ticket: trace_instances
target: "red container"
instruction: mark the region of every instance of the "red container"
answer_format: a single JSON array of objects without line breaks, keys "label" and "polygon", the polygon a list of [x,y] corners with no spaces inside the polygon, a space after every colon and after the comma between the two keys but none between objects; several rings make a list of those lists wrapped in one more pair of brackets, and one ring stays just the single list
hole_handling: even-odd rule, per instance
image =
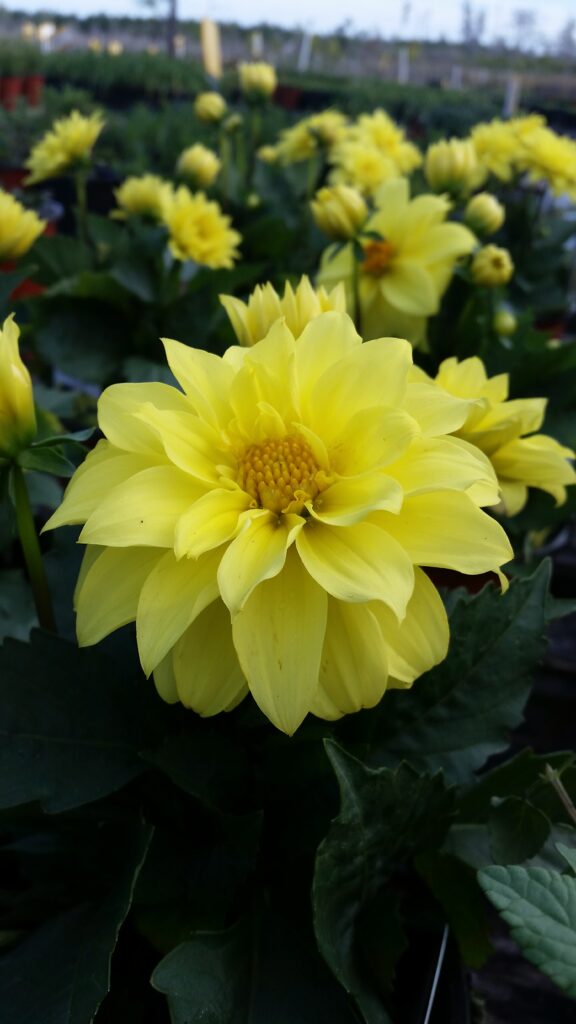
[{"label": "red container", "polygon": [[35,107],[41,105],[43,97],[44,81],[44,77],[39,74],[32,74],[25,77],[23,83],[23,93],[29,106]]},{"label": "red container", "polygon": [[23,80],[21,76],[3,76],[0,80],[0,101],[6,110],[11,110],[15,107],[17,99],[22,94],[23,84]]}]

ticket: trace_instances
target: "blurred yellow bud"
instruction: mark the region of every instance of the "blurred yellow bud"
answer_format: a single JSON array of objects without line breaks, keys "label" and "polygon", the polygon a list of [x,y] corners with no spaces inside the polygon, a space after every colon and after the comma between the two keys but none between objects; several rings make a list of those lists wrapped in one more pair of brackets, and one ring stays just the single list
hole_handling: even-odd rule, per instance
[{"label": "blurred yellow bud", "polygon": [[496,312],[493,321],[494,330],[501,336],[506,337],[513,335],[517,328],[517,319],[511,310],[506,307],[501,307]]},{"label": "blurred yellow bud", "polygon": [[276,146],[270,145],[262,145],[257,151],[257,157],[265,163],[270,164],[276,163],[278,156],[278,151]]},{"label": "blurred yellow bud", "polygon": [[241,128],[243,121],[242,115],[238,113],[233,113],[228,116],[224,122],[223,125],[224,130],[229,133],[232,133]]},{"label": "blurred yellow bud", "polygon": [[0,456],[14,456],[32,440],[36,432],[36,420],[31,379],[28,371],[21,359],[19,351],[19,330],[12,315],[6,319],[0,332]]},{"label": "blurred yellow bud", "polygon": [[206,122],[219,122],[223,117],[227,110],[227,103],[223,96],[216,92],[213,91],[201,93],[197,96],[194,105],[194,113],[199,120]]},{"label": "blurred yellow bud", "polygon": [[477,194],[468,201],[464,213],[465,223],[477,234],[489,235],[498,231],[505,221],[505,208],[494,195],[486,192]]},{"label": "blurred yellow bud", "polygon": [[458,194],[469,192],[478,182],[480,171],[478,160],[473,143],[468,140],[450,139],[440,141],[431,145],[426,152],[424,168],[426,178],[431,188],[436,192],[447,192]]},{"label": "blurred yellow bud", "polygon": [[251,209],[255,209],[261,206],[262,201],[260,197],[254,191],[247,196],[246,203],[247,207]]},{"label": "blurred yellow bud", "polygon": [[368,212],[366,203],[360,192],[348,185],[333,185],[319,190],[310,204],[315,223],[330,239],[345,240],[354,238],[367,218]]},{"label": "blurred yellow bud", "polygon": [[490,244],[483,247],[477,251],[472,261],[472,275],[476,284],[493,287],[505,284],[510,280],[514,270],[513,262],[507,249]]},{"label": "blurred yellow bud", "polygon": [[231,295],[219,295],[220,301],[225,309],[240,345],[251,346],[262,340],[268,333],[273,324],[281,318],[285,319],[286,325],[296,339],[300,336],[308,323],[322,313],[329,311],[346,312],[345,286],[341,283],[328,292],[322,287],[314,289],[307,276],[303,276],[295,289],[287,282],[282,298],[270,283],[257,286],[246,303]]},{"label": "blurred yellow bud", "polygon": [[221,170],[221,162],[216,153],[198,142],[182,152],[177,162],[176,171],[179,176],[185,178],[194,185],[201,188],[206,188],[212,185]]},{"label": "blurred yellow bud", "polygon": [[277,84],[277,79],[276,72],[273,66],[264,62],[256,62],[252,63],[241,63],[239,66],[239,74],[241,91],[248,97],[255,98],[269,98],[275,91]]}]

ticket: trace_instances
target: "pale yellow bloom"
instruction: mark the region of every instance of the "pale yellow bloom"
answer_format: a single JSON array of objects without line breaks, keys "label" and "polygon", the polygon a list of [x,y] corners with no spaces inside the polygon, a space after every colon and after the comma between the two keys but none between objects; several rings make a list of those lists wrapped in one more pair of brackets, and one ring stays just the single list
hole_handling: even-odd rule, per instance
[{"label": "pale yellow bloom", "polygon": [[269,98],[274,92],[277,85],[277,79],[276,72],[273,66],[264,62],[255,62],[253,63],[241,63],[238,69],[239,73],[240,85],[242,92],[249,97],[260,98]]},{"label": "pale yellow bloom", "polygon": [[12,315],[5,320],[0,335],[0,457],[12,457],[29,444],[36,432],[36,421],[31,377],[20,356],[19,349],[19,330]]},{"label": "pale yellow bloom", "polygon": [[210,187],[216,179],[221,169],[221,162],[216,153],[200,143],[196,143],[182,152],[177,162],[176,170],[178,175],[187,179],[196,187],[205,188]]},{"label": "pale yellow bloom", "polygon": [[276,163],[278,158],[278,151],[276,146],[270,145],[262,145],[257,151],[256,156],[265,163],[270,164]]},{"label": "pale yellow bloom", "polygon": [[327,110],[317,114],[309,116],[281,133],[276,148],[278,158],[284,165],[309,159],[321,148],[330,149],[344,137],[346,128],[346,117],[337,110]]},{"label": "pale yellow bloom", "polygon": [[220,300],[227,313],[239,343],[244,346],[252,346],[263,339],[278,319],[284,318],[287,326],[296,339],[300,336],[309,322],[322,313],[330,311],[346,313],[346,303],[344,285],[336,285],[329,293],[322,287],[314,290],[307,276],[303,276],[295,290],[286,282],[283,298],[279,295],[271,284],[258,285],[246,303],[233,296],[221,295]]},{"label": "pale yellow bloom", "polygon": [[347,240],[355,237],[359,229],[365,222],[368,214],[367,206],[360,192],[350,186],[342,185],[337,185],[323,188],[318,191],[310,204],[315,224],[331,239]]},{"label": "pale yellow bloom", "polygon": [[[476,243],[474,236],[462,225],[445,221],[451,205],[441,196],[422,195],[410,200],[409,183],[403,178],[388,183],[377,193],[375,213],[368,218],[365,227],[366,236],[361,242],[365,256],[359,267],[359,293],[362,329],[365,337],[372,338],[386,333],[407,338],[415,344],[423,343],[427,318],[438,312],[441,297],[449,284],[456,261],[461,257],[470,253]],[[318,282],[330,286],[341,280],[346,281],[349,309],[354,307],[353,283],[355,254],[352,245],[347,245],[336,254],[333,246],[323,255]],[[368,236],[368,232],[381,236],[381,240]]]},{"label": "pale yellow bloom", "polygon": [[160,384],[118,384],[106,389],[99,402],[99,425],[105,436],[72,479],[62,505],[48,525],[83,523],[80,539],[88,548],[76,595],[78,639],[85,646],[134,619],[140,659],[166,701],[181,701],[205,717],[233,708],[249,692],[274,725],[291,735],[309,712],[329,720],[378,703],[389,686],[406,687],[447,655],[448,624],[442,600],[421,566],[440,566],[472,574],[498,569],[513,554],[502,527],[465,492],[480,483],[489,501],[498,497],[493,470],[481,452],[446,434],[463,423],[470,404],[443,394],[429,382],[410,384],[411,348],[404,340],[386,338],[363,344],[346,314],[326,313],[311,321],[297,341],[282,320],[255,347],[228,349],[223,358],[165,340],[168,362],[183,391]]},{"label": "pale yellow bloom", "polygon": [[26,210],[11,194],[0,189],[0,261],[10,261],[19,259],[28,251],[34,242],[42,233],[46,226],[46,222],[40,219],[34,211]]},{"label": "pale yellow bloom", "polygon": [[523,165],[531,181],[536,182],[546,181],[556,195],[567,195],[576,202],[576,141],[566,136],[560,136],[548,127],[539,126],[528,134],[525,141]]},{"label": "pale yellow bloom", "polygon": [[26,184],[32,184],[60,174],[79,162],[88,160],[94,145],[104,126],[104,122],[100,113],[84,116],[74,110],[70,115],[55,121],[52,127],[32,150],[25,163],[30,172],[26,180]]},{"label": "pale yellow bloom", "polygon": [[491,244],[480,248],[475,254],[471,266],[472,277],[475,283],[489,287],[496,287],[506,284],[512,276],[514,269],[514,265],[508,250]]},{"label": "pale yellow bloom", "polygon": [[408,175],[422,164],[422,156],[417,147],[407,141],[404,130],[384,111],[377,108],[373,113],[360,115],[355,124],[351,126],[347,134],[347,139],[362,142],[365,146],[375,148],[394,163],[399,173]]},{"label": "pale yellow bloom", "polygon": [[[566,487],[576,483],[576,474],[569,460],[574,460],[574,452],[546,434],[535,433],[542,426],[547,400],[542,398],[508,400],[509,374],[488,377],[482,362],[477,356],[460,361],[451,357],[441,364],[435,383],[449,394],[473,402],[463,425],[455,432],[456,436],[482,450],[489,458],[497,475],[504,509],[508,515],[514,515],[525,506],[530,486],[542,490],[553,496],[558,505],[566,501]],[[425,379],[421,371],[417,372],[418,379]]]},{"label": "pale yellow bloom", "polygon": [[219,122],[224,116],[227,110],[227,105],[226,101],[222,95],[213,91],[201,93],[196,97],[194,104],[194,112],[198,119],[205,122]]},{"label": "pale yellow bloom", "polygon": [[117,219],[124,219],[128,216],[142,216],[161,220],[165,203],[169,200],[173,190],[170,183],[155,175],[147,174],[148,175],[128,177],[114,193],[119,210],[114,210],[111,216]]},{"label": "pale yellow bloom", "polygon": [[482,176],[479,163],[474,146],[471,141],[452,138],[434,143],[428,147],[425,157],[424,171],[428,183],[434,192],[447,192],[457,195],[467,194],[479,184]]},{"label": "pale yellow bloom", "polygon": [[490,235],[498,231],[505,221],[505,208],[494,195],[486,192],[481,192],[474,196],[468,201],[464,213],[464,221],[476,234]]},{"label": "pale yellow bloom", "polygon": [[329,176],[330,183],[335,185],[344,184],[350,185],[368,196],[374,196],[383,183],[399,177],[400,173],[397,165],[394,160],[372,145],[359,141],[349,140],[336,146],[331,155],[332,170]]},{"label": "pale yellow bloom", "polygon": [[192,194],[186,186],[182,186],[173,192],[164,205],[162,218],[169,232],[169,247],[174,257],[180,260],[190,260],[214,269],[223,268],[231,268],[238,257],[237,247],[242,239],[239,233],[232,229],[230,218],[222,213],[221,208],[217,202],[208,200],[202,192]]}]

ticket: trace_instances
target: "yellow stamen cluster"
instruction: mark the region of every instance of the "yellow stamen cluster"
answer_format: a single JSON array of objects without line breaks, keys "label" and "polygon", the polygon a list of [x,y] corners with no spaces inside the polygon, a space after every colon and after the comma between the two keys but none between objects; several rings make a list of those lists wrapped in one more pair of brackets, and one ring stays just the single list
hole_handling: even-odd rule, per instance
[{"label": "yellow stamen cluster", "polygon": [[363,272],[376,277],[382,276],[386,271],[390,264],[395,252],[394,246],[388,241],[371,241],[363,246],[365,258],[361,265]]},{"label": "yellow stamen cluster", "polygon": [[313,500],[322,488],[322,473],[309,446],[299,438],[287,436],[281,439],[269,439],[257,444],[250,445],[244,452],[239,465],[238,482],[260,507],[276,512],[297,511],[307,501]]}]

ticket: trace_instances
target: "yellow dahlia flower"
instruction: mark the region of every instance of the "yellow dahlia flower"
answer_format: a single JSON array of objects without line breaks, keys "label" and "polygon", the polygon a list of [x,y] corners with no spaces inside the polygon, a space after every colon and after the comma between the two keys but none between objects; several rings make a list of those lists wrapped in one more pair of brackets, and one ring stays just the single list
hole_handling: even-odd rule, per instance
[{"label": "yellow dahlia flower", "polygon": [[128,177],[114,193],[115,199],[119,209],[114,211],[111,216],[117,219],[124,219],[128,216],[142,216],[157,219],[161,219],[165,203],[169,200],[173,190],[170,183],[155,175],[148,174]]},{"label": "yellow dahlia flower", "polygon": [[507,249],[491,244],[479,249],[474,256],[471,267],[472,277],[476,283],[488,287],[496,287],[506,284],[512,276],[514,269],[514,264]]},{"label": "yellow dahlia flower", "polygon": [[223,358],[165,340],[168,362],[183,391],[160,384],[117,384],[104,391],[99,403],[99,423],[105,437],[72,479],[62,505],[47,525],[84,523],[80,539],[88,548],[76,595],[78,638],[84,646],[135,619],[140,661],[166,700],[182,702],[204,716],[232,708],[249,692],[276,727],[291,735],[309,712],[330,720],[379,702],[389,684],[405,687],[446,655],[449,629],[442,601],[420,565],[443,566],[474,574],[496,569],[513,554],[501,526],[477,507],[465,490],[482,479],[491,501],[496,493],[491,467],[482,454],[445,434],[463,423],[469,404],[442,394],[433,384],[408,384],[412,350],[406,341],[386,338],[363,344],[346,314],[328,313],[311,321],[297,341],[282,321],[254,348],[230,348]]},{"label": "yellow dahlia flower", "polygon": [[310,159],[321,147],[330,148],[343,138],[346,130],[346,117],[337,110],[327,110],[303,119],[293,126],[281,132],[276,148],[278,159],[285,165]]},{"label": "yellow dahlia flower", "polygon": [[317,226],[330,238],[341,240],[354,238],[367,218],[368,210],[364,199],[360,192],[350,186],[344,185],[336,185],[319,189],[310,205],[313,217]]},{"label": "yellow dahlia flower", "polygon": [[479,184],[482,177],[479,163],[474,146],[471,141],[452,138],[448,140],[442,140],[429,146],[425,156],[424,170],[427,181],[433,191],[438,192],[447,192],[457,195],[466,194]]},{"label": "yellow dahlia flower", "polygon": [[21,359],[19,351],[19,330],[12,315],[4,321],[0,336],[0,457],[11,457],[15,455],[32,440],[36,432],[36,420],[31,379],[28,371]]},{"label": "yellow dahlia flower", "polygon": [[70,115],[55,121],[52,127],[32,150],[25,164],[30,173],[26,179],[26,184],[32,184],[60,174],[75,164],[88,159],[94,145],[104,126],[104,122],[100,113],[84,116],[74,110]]},{"label": "yellow dahlia flower", "polygon": [[405,132],[383,109],[376,109],[372,114],[361,114],[355,124],[351,126],[347,134],[348,139],[358,141],[369,147],[373,147],[392,160],[400,174],[409,174],[422,164],[422,156],[416,146],[406,140]]},{"label": "yellow dahlia flower", "polygon": [[186,178],[196,187],[207,188],[213,184],[221,169],[221,161],[215,152],[197,142],[183,151],[177,161],[176,171],[179,176]]},{"label": "yellow dahlia flower", "polygon": [[34,242],[42,233],[46,226],[46,222],[40,219],[34,211],[26,210],[11,194],[0,189],[0,261],[11,261],[19,259],[28,251]]},{"label": "yellow dahlia flower", "polygon": [[206,122],[219,122],[224,116],[227,110],[227,105],[226,101],[222,95],[213,91],[209,91],[199,94],[196,98],[194,104],[194,113],[199,120]]},{"label": "yellow dahlia flower", "polygon": [[242,237],[230,227],[231,222],[229,217],[223,214],[218,202],[208,200],[202,192],[192,194],[186,186],[181,186],[173,192],[164,204],[162,218],[169,232],[169,247],[174,257],[180,260],[189,260],[215,269],[232,267],[238,255],[237,247]]},{"label": "yellow dahlia flower", "polygon": [[351,186],[368,196],[374,196],[383,183],[399,177],[399,171],[394,161],[376,148],[363,142],[345,141],[335,147],[331,155],[332,170],[329,176],[330,183],[334,185],[346,184]]},{"label": "yellow dahlia flower", "polygon": [[540,126],[526,136],[523,165],[527,172],[530,180],[534,182],[547,181],[555,195],[566,194],[576,202],[576,142],[568,137],[560,136],[548,127]]},{"label": "yellow dahlia flower", "polygon": [[285,285],[284,294],[282,299],[271,284],[258,285],[246,304],[234,296],[221,295],[220,300],[226,311],[239,343],[244,346],[251,346],[262,340],[276,321],[284,317],[287,326],[296,339],[301,335],[309,321],[327,311],[346,312],[345,288],[342,284],[336,285],[329,294],[322,286],[315,291],[307,276],[303,276],[294,291],[288,281]]},{"label": "yellow dahlia flower", "polygon": [[[363,335],[368,338],[378,337],[384,332],[408,338],[415,344],[422,343],[427,318],[438,312],[440,299],[449,283],[457,259],[471,252],[477,240],[463,225],[444,222],[451,205],[445,198],[431,195],[421,195],[411,200],[407,179],[397,179],[384,185],[377,195],[377,210],[366,222],[365,231],[380,234],[381,241],[368,236],[361,242],[365,256],[359,267],[359,295]],[[354,297],[352,288],[355,255],[351,243],[334,255],[335,250],[332,246],[324,254],[318,279],[321,284],[330,285],[342,280],[347,283],[349,308],[353,309]]]},{"label": "yellow dahlia flower", "polygon": [[[540,489],[552,495],[558,505],[566,501],[566,486],[576,483],[576,473],[568,460],[574,458],[574,452],[547,435],[535,433],[542,426],[547,400],[542,398],[508,400],[509,386],[509,374],[488,377],[482,362],[477,356],[460,361],[453,357],[442,362],[435,383],[446,392],[456,397],[472,401],[467,418],[454,434],[466,442],[474,445],[488,456],[497,475],[503,508],[510,517],[523,508],[527,500],[529,487]],[[426,378],[422,371],[413,371],[414,378],[421,381]]]},{"label": "yellow dahlia flower", "polygon": [[468,201],[464,213],[464,221],[474,232],[484,235],[488,235],[496,233],[504,223],[505,217],[505,208],[494,195],[486,192],[481,192],[474,196]]},{"label": "yellow dahlia flower", "polygon": [[239,68],[240,87],[243,93],[250,98],[269,98],[274,92],[277,85],[277,79],[276,72],[273,66],[265,62],[254,62],[252,63],[240,63]]}]

